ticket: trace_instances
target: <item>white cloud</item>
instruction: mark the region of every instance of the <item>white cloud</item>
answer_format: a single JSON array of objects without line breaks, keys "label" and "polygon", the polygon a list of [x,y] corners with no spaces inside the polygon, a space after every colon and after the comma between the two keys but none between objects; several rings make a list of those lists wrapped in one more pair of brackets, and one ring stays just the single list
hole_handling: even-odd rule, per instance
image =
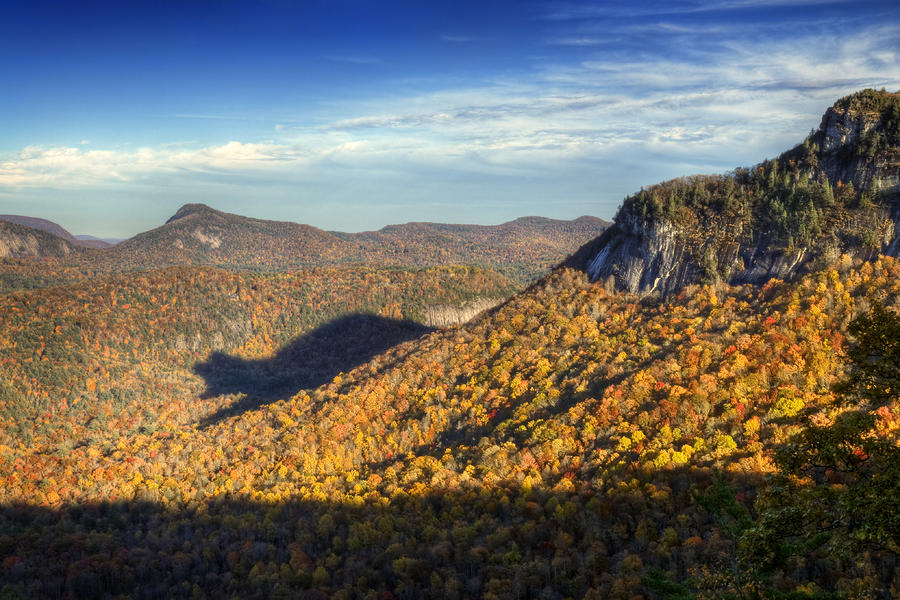
[{"label": "white cloud", "polygon": [[582,36],[578,37],[569,37],[551,38],[547,40],[547,43],[556,45],[584,47],[597,46],[601,44],[610,42],[610,38],[591,37]]},{"label": "white cloud", "polygon": [[181,171],[200,172],[268,169],[285,161],[298,161],[303,157],[296,149],[274,144],[244,143],[233,141],[224,145],[196,149],[148,148],[127,151],[109,150],[84,150],[77,147],[27,147],[17,155],[0,163],[0,187],[59,186],[82,186],[108,182],[130,182],[152,174]]},{"label": "white cloud", "polygon": [[625,1],[572,3],[565,2],[549,3],[539,18],[550,21],[579,21],[597,19],[648,17],[663,15],[692,14],[755,8],[795,7],[851,3],[852,0],[676,0],[661,0],[656,2],[646,2],[638,3]]}]

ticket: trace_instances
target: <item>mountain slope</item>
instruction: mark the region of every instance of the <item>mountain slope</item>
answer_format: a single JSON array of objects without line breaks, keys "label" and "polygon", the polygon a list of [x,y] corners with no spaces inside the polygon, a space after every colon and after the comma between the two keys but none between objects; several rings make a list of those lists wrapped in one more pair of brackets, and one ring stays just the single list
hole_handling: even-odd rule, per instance
[{"label": "mountain slope", "polygon": [[251,268],[282,268],[324,264],[337,261],[342,254],[348,251],[348,244],[331,234],[310,226],[287,222],[262,220],[221,212],[201,204],[189,204],[182,207],[162,226],[123,241],[110,251],[107,256],[111,264],[140,265],[151,267],[182,264],[202,264],[243,266]]},{"label": "mountain slope", "polygon": [[725,176],[695,176],[657,184],[625,199],[613,225],[603,236],[584,246],[568,263],[586,270],[593,280],[612,278],[620,288],[643,293],[656,292],[671,293],[690,283],[718,281],[761,283],[771,278],[785,279],[822,266],[846,253],[865,259],[882,252],[894,256],[900,251],[900,94],[868,90],[841,99],[824,114],[820,128],[794,149],[750,169],[738,169]]},{"label": "mountain slope", "polygon": [[[219,370],[217,398],[194,400],[191,379],[154,361],[140,337],[125,340],[117,331],[142,330],[106,300],[117,284],[81,290],[102,308],[83,334],[76,322],[71,331],[100,342],[87,381],[80,381],[68,405],[48,398],[37,432],[54,432],[25,446],[7,437],[0,445],[0,526],[0,550],[15,574],[9,583],[24,596],[45,596],[59,588],[81,595],[166,596],[197,587],[212,596],[305,593],[423,597],[654,597],[650,580],[703,593],[735,592],[742,582],[728,578],[735,545],[727,526],[702,500],[724,477],[742,509],[749,511],[771,465],[772,451],[799,430],[798,415],[805,409],[821,420],[832,414],[830,385],[840,376],[846,324],[867,296],[900,298],[900,261],[888,259],[758,288],[692,288],[666,301],[644,301],[591,284],[583,273],[564,269],[471,324],[407,341],[314,389],[221,413],[248,389],[270,390],[272,374],[212,357],[197,359],[197,373]],[[789,565],[779,574],[778,589],[786,594],[813,582],[826,591],[855,589],[860,597],[873,597],[873,563],[839,564],[826,555]],[[199,306],[167,315],[158,301],[146,319],[191,320],[185,338],[234,328],[202,303],[207,288],[231,291],[242,277],[208,270],[181,281]],[[112,391],[125,376],[150,387],[137,404]],[[28,325],[44,306],[16,299],[16,324]],[[173,345],[176,328],[159,340],[164,354],[193,351]],[[885,431],[898,431],[897,411],[883,415]],[[53,361],[65,346],[41,347],[30,341]],[[238,292],[258,299],[270,294],[263,289]],[[111,354],[113,342],[136,355]],[[131,301],[156,290],[130,290]]]},{"label": "mountain slope", "polygon": [[360,259],[370,255],[388,264],[402,264],[412,266],[434,266],[442,264],[475,264],[493,267],[526,283],[559,262],[579,246],[579,240],[587,240],[602,233],[609,223],[594,217],[584,216],[570,221],[557,220],[540,217],[524,217],[495,226],[450,224],[422,222],[388,226],[377,231],[339,235],[360,245]]},{"label": "mountain slope", "polygon": [[[494,271],[468,267],[445,267],[430,269],[374,269],[354,267],[325,267],[280,274],[233,272],[206,267],[176,267],[160,270],[95,275],[78,280],[66,279],[63,284],[0,295],[0,446],[21,438],[16,432],[36,427],[44,433],[35,436],[33,444],[54,443],[85,434],[85,421],[66,424],[66,418],[86,409],[91,415],[111,410],[141,411],[153,421],[160,407],[149,408],[166,397],[165,382],[179,381],[179,373],[198,385],[201,379],[189,376],[195,367],[214,382],[229,378],[229,365],[248,364],[241,372],[253,382],[253,363],[270,376],[304,381],[337,375],[328,357],[364,355],[385,342],[372,332],[371,340],[362,339],[360,331],[373,329],[365,319],[355,328],[351,315],[379,318],[391,334],[393,321],[404,331],[421,332],[431,329],[433,307],[462,309],[480,301],[493,305],[512,294],[516,287]],[[331,325],[332,329],[314,357],[300,357],[284,349],[295,348],[297,339]],[[337,339],[333,322],[343,319],[349,324],[344,339]],[[227,354],[228,359],[199,366],[217,352]],[[60,402],[69,408],[79,404],[78,411],[56,413]],[[282,357],[267,367],[265,360],[281,352]],[[84,381],[93,379],[97,387],[86,391]]]},{"label": "mountain slope", "polygon": [[0,258],[51,257],[65,257],[75,254],[77,250],[76,246],[67,240],[46,231],[4,220],[0,220]]}]

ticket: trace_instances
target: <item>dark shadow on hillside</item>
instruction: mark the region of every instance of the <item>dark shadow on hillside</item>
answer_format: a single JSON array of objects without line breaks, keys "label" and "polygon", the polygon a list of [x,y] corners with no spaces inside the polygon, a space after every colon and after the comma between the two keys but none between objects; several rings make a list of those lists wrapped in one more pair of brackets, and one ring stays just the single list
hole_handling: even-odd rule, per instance
[{"label": "dark shadow on hillside", "polygon": [[403,342],[417,338],[433,330],[415,322],[386,318],[369,314],[354,314],[339,318],[295,339],[280,349],[273,358],[249,360],[219,352],[212,353],[207,360],[195,364],[194,371],[205,379],[206,389],[202,397],[207,398],[223,395],[243,395],[239,401],[204,418],[200,426],[208,427],[228,417],[292,396],[302,389],[314,388],[329,382],[339,373],[348,371],[367,362],[375,356]]},{"label": "dark shadow on hillside", "polygon": [[[691,488],[710,485],[709,473],[673,472],[655,474],[656,484],[673,492],[663,501],[634,493],[602,494],[586,485],[568,493],[543,488],[497,487],[481,495],[459,487],[441,486],[421,494],[395,496],[387,502],[345,502],[286,499],[277,502],[257,501],[236,494],[209,498],[189,506],[162,503],[163,490],[140,490],[141,499],[53,507],[0,505],[0,598],[316,598],[516,598],[609,597],[617,578],[636,569],[622,563],[630,553],[642,556],[645,568],[662,568],[684,582],[693,563],[712,563],[734,549],[726,543],[651,553],[647,536],[638,532],[641,521],[648,532],[675,526],[680,539],[718,528],[714,516],[698,510],[691,500]],[[620,597],[647,593],[639,576]],[[740,491],[753,484],[741,478],[731,483]]]},{"label": "dark shadow on hillside", "polygon": [[[565,492],[544,487],[486,486],[481,492],[433,482],[425,493],[390,495],[385,487],[376,493],[382,501],[281,500],[259,502],[237,494],[206,498],[189,505],[162,502],[166,489],[140,489],[140,499],[51,507],[0,504],[0,598],[316,598],[630,598],[685,598],[700,590],[718,597],[735,597],[728,583],[736,563],[736,535],[724,507],[709,506],[702,498],[715,499],[715,474],[708,470],[680,468],[622,473],[622,481],[637,481],[637,485],[579,485]],[[780,579],[781,593],[792,591],[798,583],[813,580],[825,591],[833,591],[838,580],[878,574],[886,589],[899,582],[893,566],[873,558],[870,572],[819,555]],[[751,510],[755,492],[763,482],[763,474],[740,473],[723,483],[725,496],[736,498],[743,510]],[[715,577],[697,580],[692,573],[705,565]],[[654,584],[653,573],[664,573],[664,580]]]}]

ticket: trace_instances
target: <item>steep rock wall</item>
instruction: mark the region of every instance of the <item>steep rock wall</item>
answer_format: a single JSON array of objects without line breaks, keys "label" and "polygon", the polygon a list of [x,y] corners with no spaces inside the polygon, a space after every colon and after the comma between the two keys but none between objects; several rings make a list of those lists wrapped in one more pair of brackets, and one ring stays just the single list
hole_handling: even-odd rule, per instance
[{"label": "steep rock wall", "polygon": [[57,256],[65,256],[74,251],[74,246],[65,240],[47,232],[0,220],[0,258],[46,257]]}]

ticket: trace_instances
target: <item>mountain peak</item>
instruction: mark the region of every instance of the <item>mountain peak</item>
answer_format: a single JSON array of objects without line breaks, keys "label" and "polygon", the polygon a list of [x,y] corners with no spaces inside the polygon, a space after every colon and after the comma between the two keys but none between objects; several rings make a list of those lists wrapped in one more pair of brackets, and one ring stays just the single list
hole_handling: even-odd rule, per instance
[{"label": "mountain peak", "polygon": [[889,108],[900,101],[900,91],[896,92],[889,92],[884,89],[878,90],[869,88],[854,93],[837,100],[831,108],[835,110],[862,113],[881,114],[884,110]]},{"label": "mountain peak", "polygon": [[875,186],[880,188],[896,186],[900,182],[897,177],[900,160],[900,94],[868,89],[842,98],[826,111],[819,128],[806,143],[816,149],[819,165],[833,186],[839,181],[846,184],[851,182],[859,190]]},{"label": "mountain peak", "polygon": [[203,203],[188,203],[179,208],[175,214],[166,221],[167,224],[185,218],[194,214],[216,214],[219,212]]}]

